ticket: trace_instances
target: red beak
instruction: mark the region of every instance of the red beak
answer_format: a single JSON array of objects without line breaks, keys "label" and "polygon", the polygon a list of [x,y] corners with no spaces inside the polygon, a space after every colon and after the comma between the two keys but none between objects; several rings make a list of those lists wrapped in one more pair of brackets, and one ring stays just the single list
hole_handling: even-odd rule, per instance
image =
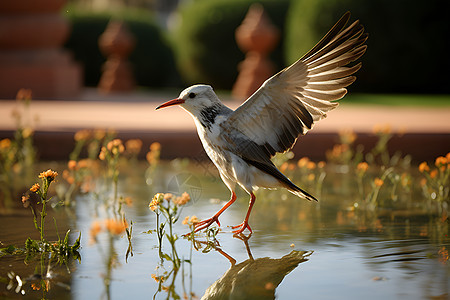
[{"label": "red beak", "polygon": [[158,106],[157,106],[155,110],[159,110],[158,109],[180,104],[185,103],[185,100],[183,99],[178,98],[171,100],[164,103]]}]

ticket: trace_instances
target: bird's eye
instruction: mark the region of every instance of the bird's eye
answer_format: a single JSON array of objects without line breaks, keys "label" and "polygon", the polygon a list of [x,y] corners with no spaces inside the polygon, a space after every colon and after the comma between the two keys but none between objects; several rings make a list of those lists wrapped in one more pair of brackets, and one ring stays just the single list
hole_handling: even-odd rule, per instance
[{"label": "bird's eye", "polygon": [[195,98],[196,94],[192,92],[190,93],[189,93],[188,97],[191,98]]}]

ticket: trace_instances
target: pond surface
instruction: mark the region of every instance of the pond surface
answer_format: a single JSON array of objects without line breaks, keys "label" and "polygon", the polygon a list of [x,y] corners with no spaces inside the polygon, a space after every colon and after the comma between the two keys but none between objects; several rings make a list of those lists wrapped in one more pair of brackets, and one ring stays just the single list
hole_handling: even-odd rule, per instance
[{"label": "pond surface", "polygon": [[[0,257],[0,297],[34,299],[44,296],[53,299],[176,299],[177,297],[191,299],[340,299],[449,299],[450,271],[447,251],[450,247],[447,219],[414,209],[390,209],[365,210],[355,209],[355,193],[350,192],[352,184],[345,183],[342,174],[328,172],[318,204],[302,200],[284,191],[259,191],[250,219],[253,235],[248,239],[234,237],[229,226],[241,223],[248,207],[248,195],[239,191],[238,199],[220,218],[222,231],[217,234],[215,248],[207,248],[205,232],[196,236],[196,245],[209,251],[192,250],[192,241],[181,237],[175,243],[176,251],[182,262],[179,271],[170,273],[174,266],[168,259],[161,262],[158,249],[156,214],[147,206],[156,192],[171,192],[175,194],[187,191],[191,196],[191,201],[183,207],[173,232],[179,236],[189,232],[189,228],[181,222],[186,216],[196,216],[201,219],[210,217],[221,208],[231,195],[212,167],[180,163],[161,165],[150,175],[143,164],[121,173],[118,194],[133,199],[132,205],[122,207],[129,225],[132,221],[132,256],[126,257],[129,242],[125,233],[115,236],[101,231],[94,242],[90,236],[93,222],[103,222],[110,212],[102,206],[101,196],[91,193],[76,196],[76,204],[73,209],[63,208],[51,211],[46,233],[49,239],[56,239],[52,216],[56,218],[61,236],[70,227],[72,241],[82,232],[81,262],[71,261],[65,266],[47,265],[49,289],[46,293],[32,285],[38,278],[32,277],[40,262],[31,261],[24,265],[24,257],[8,256]],[[38,238],[30,211],[18,208],[11,213],[0,217],[1,232],[0,239],[4,246],[12,244],[21,246],[27,237]],[[169,243],[165,238],[161,249],[166,253],[173,253]],[[105,195],[113,192],[106,184],[99,188]],[[160,284],[155,278],[168,275],[159,292]]]}]

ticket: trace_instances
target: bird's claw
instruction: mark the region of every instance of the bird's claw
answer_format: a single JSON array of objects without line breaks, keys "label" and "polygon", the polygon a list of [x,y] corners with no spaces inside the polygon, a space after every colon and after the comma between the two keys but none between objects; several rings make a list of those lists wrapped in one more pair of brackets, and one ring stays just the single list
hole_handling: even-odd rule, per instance
[{"label": "bird's claw", "polygon": [[232,229],[240,228],[238,230],[234,230],[231,232],[235,235],[241,234],[246,229],[248,229],[250,232],[251,235],[253,233],[252,230],[249,225],[247,221],[244,221],[244,222],[240,224],[235,226],[231,226]]},{"label": "bird's claw", "polygon": [[195,225],[194,229],[194,233],[207,228],[213,224],[215,222],[220,228],[220,223],[217,216],[214,216],[210,218],[205,220],[201,221]]}]

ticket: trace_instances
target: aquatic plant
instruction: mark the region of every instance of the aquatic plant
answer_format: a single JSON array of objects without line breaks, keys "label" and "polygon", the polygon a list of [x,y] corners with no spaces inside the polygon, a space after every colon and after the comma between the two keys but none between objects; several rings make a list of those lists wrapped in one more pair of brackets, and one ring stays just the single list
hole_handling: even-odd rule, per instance
[{"label": "aquatic plant", "polygon": [[[188,193],[184,192],[181,196],[175,196],[170,193],[156,193],[149,204],[149,209],[156,214],[156,230],[158,241],[158,249],[161,262],[159,267],[163,267],[165,261],[172,263],[172,267],[170,271],[164,271],[162,275],[158,275],[152,274],[152,276],[159,284],[155,295],[162,291],[166,291],[169,298],[180,299],[179,295],[175,292],[175,281],[180,268],[186,263],[191,263],[191,259],[182,259],[181,260],[176,248],[176,241],[180,238],[173,230],[173,226],[179,219],[183,206],[187,204],[191,199]],[[169,254],[163,251],[163,245],[164,237],[169,242],[171,250]],[[193,224],[199,219],[191,218],[191,232],[193,229]],[[160,218],[162,214],[166,220],[162,221]],[[185,218],[184,223],[189,222]],[[168,284],[163,285],[164,282],[168,282]]]},{"label": "aquatic plant", "polygon": [[444,156],[440,156],[435,159],[434,166],[429,166],[427,162],[423,162],[418,166],[419,170],[422,174],[424,176],[421,182],[422,191],[425,197],[431,201],[436,201],[439,205],[439,213],[446,213],[448,207],[450,187],[450,152]]}]

